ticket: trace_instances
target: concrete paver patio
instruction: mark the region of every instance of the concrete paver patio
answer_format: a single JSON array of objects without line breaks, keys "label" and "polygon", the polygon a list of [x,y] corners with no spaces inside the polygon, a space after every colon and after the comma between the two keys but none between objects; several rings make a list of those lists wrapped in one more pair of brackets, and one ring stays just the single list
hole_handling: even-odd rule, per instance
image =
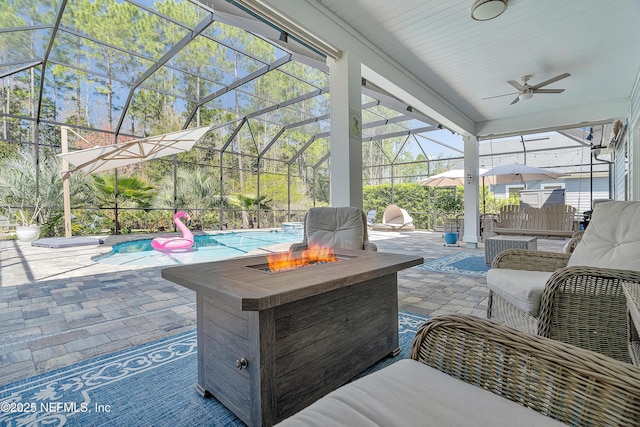
[{"label": "concrete paver patio", "polygon": [[[12,240],[0,241],[0,385],[143,343],[195,328],[195,293],[160,277],[162,267],[117,266],[94,262],[91,258],[110,251],[111,245],[122,241],[144,238],[144,234],[120,236],[103,236],[105,245],[58,249],[40,248]],[[485,277],[474,277],[410,268],[398,274],[399,309],[429,316],[450,313],[464,313],[485,317],[487,294]],[[370,239],[376,243],[379,251],[401,253],[419,254],[427,261],[463,251],[485,253],[482,245],[477,249],[444,246],[441,232],[374,232],[370,232]],[[565,240],[538,240],[538,250],[560,250]],[[254,250],[251,254],[287,250],[288,243]]]}]

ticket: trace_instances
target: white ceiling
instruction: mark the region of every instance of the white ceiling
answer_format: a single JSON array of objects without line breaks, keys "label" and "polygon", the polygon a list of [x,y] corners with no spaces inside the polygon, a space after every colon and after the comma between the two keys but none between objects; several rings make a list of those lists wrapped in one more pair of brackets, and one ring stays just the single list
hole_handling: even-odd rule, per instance
[{"label": "white ceiling", "polygon": [[[456,110],[476,124],[476,129],[491,129],[487,124],[500,122],[501,133],[517,133],[523,126],[543,130],[545,120],[574,125],[583,121],[607,120],[620,117],[621,104],[626,108],[640,68],[640,0],[617,0],[613,2],[598,0],[510,0],[507,10],[494,20],[481,22],[470,19],[471,0],[307,0],[296,4],[296,8],[312,7],[343,27],[360,40],[386,55],[451,105]],[[531,75],[531,85],[565,72],[572,75],[545,88],[566,88],[562,94],[536,94],[533,98],[510,105],[517,93],[507,80],[519,81],[522,75]],[[294,13],[295,20],[302,26],[315,24],[305,21],[305,14]],[[332,34],[317,34],[330,39]],[[310,13],[310,20],[318,18]],[[488,99],[503,94],[511,95]]]}]

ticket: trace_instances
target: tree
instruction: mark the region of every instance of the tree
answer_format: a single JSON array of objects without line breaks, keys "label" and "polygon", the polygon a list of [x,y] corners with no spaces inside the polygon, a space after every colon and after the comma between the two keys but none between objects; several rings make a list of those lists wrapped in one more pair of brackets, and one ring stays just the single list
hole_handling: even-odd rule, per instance
[{"label": "tree", "polygon": [[[201,227],[203,214],[205,210],[217,207],[231,205],[230,198],[226,197],[221,200],[220,197],[217,176],[204,169],[191,169],[184,167],[180,167],[177,171],[176,193],[175,208],[180,209],[192,210],[192,220]],[[174,188],[173,175],[164,177],[161,183],[156,197],[154,201],[154,206],[174,209]]]},{"label": "tree", "polygon": [[262,194],[259,198],[250,196],[242,195],[237,195],[237,197],[243,210],[243,214],[248,211],[249,215],[249,222],[248,226],[253,229],[253,218],[256,218],[258,214],[258,211],[266,211],[272,209],[267,205],[273,200]]},{"label": "tree", "polygon": [[[39,187],[39,198],[36,198],[36,162],[34,156],[30,153],[22,153],[19,157],[6,159],[0,164],[0,205],[9,211],[19,208],[33,210],[36,206],[41,207],[39,215],[39,223],[47,226],[48,231],[47,235],[53,234],[59,226],[56,222],[60,221],[63,208],[61,162],[56,156],[42,156],[39,160],[39,170],[40,174]],[[71,198],[72,207],[85,206],[92,203],[94,193],[87,175],[83,174],[72,174],[70,178]]]},{"label": "tree", "polygon": [[142,208],[147,208],[151,207],[151,201],[155,194],[155,188],[149,185],[140,178],[132,176],[119,176],[117,180],[117,190],[116,185],[115,175],[111,174],[102,174],[104,175],[93,176],[94,184],[97,191],[97,198],[99,207],[105,207],[114,206],[117,192],[118,200],[128,204],[133,207]]}]

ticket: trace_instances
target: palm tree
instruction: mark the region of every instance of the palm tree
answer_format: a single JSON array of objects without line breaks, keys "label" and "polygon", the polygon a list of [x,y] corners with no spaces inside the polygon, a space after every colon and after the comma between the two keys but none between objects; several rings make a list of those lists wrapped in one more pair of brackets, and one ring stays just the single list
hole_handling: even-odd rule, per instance
[{"label": "palm tree", "polygon": [[269,210],[271,209],[268,203],[272,202],[272,199],[267,197],[265,194],[257,198],[251,196],[243,195],[237,195],[238,200],[240,204],[243,209],[243,217],[246,215],[247,211],[250,213],[250,217],[248,221],[248,226],[253,229],[253,220],[257,215],[259,211]]},{"label": "palm tree", "polygon": [[[155,194],[155,188],[149,185],[142,179],[135,177],[119,176],[117,180],[117,194],[118,200],[133,207],[142,208],[147,208],[151,207],[151,202]],[[93,176],[94,184],[97,191],[97,196],[99,207],[110,207],[115,205],[116,197],[116,183],[115,176],[110,174],[106,174],[99,176]]]},{"label": "palm tree", "polygon": [[[23,153],[18,157],[5,159],[0,164],[0,206],[13,213],[22,210],[24,216],[37,216],[36,222],[46,226],[46,235],[53,235],[62,222],[63,201],[62,192],[63,183],[61,161],[55,156],[42,156],[39,160],[39,192],[36,191],[36,160],[32,153]],[[85,206],[93,204],[94,198],[94,193],[87,175],[83,174],[72,174],[70,178],[71,200],[73,206]]]},{"label": "palm tree", "polygon": [[[97,176],[93,176],[94,183],[97,193],[98,205],[103,208],[114,208],[114,212],[111,218],[114,222],[115,226],[114,232],[120,231],[120,222],[118,208],[130,208],[147,209],[151,207],[151,202],[155,195],[155,188],[149,185],[143,180],[139,178],[131,176],[119,176],[117,179],[117,189],[115,175],[107,174]],[[132,213],[127,220],[138,223],[145,220],[138,214]],[[130,229],[133,224],[127,224],[123,230]]]},{"label": "palm tree", "polygon": [[[219,189],[219,183],[217,177],[203,169],[197,169],[179,168],[177,171],[177,186],[175,207],[179,209],[190,209],[194,223],[201,225],[203,213],[208,209],[212,209],[217,207],[233,205],[234,200],[229,197],[220,198]],[[174,208],[174,184],[172,176],[167,176],[161,183],[155,201],[156,206],[167,208]]]}]

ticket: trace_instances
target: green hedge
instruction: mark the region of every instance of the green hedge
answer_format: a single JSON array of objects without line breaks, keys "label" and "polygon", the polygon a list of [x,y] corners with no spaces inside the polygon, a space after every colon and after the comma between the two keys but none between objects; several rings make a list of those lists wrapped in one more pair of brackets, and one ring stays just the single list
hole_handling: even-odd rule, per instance
[{"label": "green hedge", "polygon": [[363,208],[366,213],[372,210],[376,210],[376,217],[375,222],[382,222],[382,218],[385,208],[391,204],[395,204],[404,209],[414,218],[414,226],[419,229],[430,229],[429,224],[433,224],[433,207],[431,202],[432,198],[433,188],[422,186],[416,183],[402,183],[394,185],[392,198],[391,184],[384,184],[373,186],[363,186]]}]

